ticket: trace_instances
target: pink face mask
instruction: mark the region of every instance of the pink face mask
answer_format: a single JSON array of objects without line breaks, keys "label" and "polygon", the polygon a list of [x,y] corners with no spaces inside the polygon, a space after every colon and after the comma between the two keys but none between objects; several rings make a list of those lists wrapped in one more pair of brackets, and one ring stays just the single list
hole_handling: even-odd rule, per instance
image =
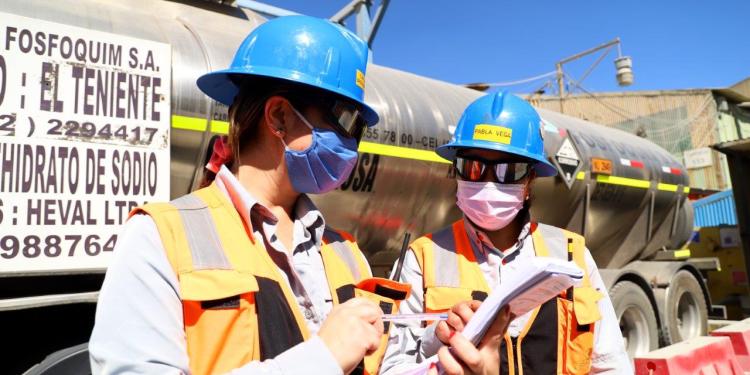
[{"label": "pink face mask", "polygon": [[483,229],[492,231],[501,229],[508,225],[517,215],[523,206],[525,195],[525,184],[502,184],[490,182],[476,182],[457,180],[458,185],[457,194],[457,205],[472,222]]}]

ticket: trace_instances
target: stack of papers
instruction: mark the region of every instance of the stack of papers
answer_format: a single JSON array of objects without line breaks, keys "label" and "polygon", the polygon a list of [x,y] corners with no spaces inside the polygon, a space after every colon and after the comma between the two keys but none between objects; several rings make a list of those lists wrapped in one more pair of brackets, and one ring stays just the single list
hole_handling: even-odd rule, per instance
[{"label": "stack of papers", "polygon": [[[584,273],[575,263],[547,257],[535,257],[511,263],[512,267],[503,268],[501,283],[492,292],[476,311],[461,333],[477,346],[502,308],[507,305],[515,316],[521,316],[560,294],[567,289],[578,284],[582,280]],[[427,359],[419,365],[400,374],[404,375],[414,375],[426,373],[430,364],[438,361],[436,355]]]}]

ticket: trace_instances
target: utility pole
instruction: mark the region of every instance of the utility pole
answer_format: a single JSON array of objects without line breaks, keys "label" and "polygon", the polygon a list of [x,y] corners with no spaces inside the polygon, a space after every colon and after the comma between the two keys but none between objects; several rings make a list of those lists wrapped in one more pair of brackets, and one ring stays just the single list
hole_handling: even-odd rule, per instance
[{"label": "utility pole", "polygon": [[[373,0],[352,0],[329,19],[332,21],[343,25],[346,18],[355,15],[355,32],[359,37],[367,42],[370,49],[391,0],[382,0],[372,16]],[[267,16],[278,17],[298,14],[298,13],[266,4],[260,1],[252,0],[238,0],[237,4],[241,7],[253,10]]]},{"label": "utility pole", "polygon": [[564,93],[564,77],[562,67],[562,63],[558,62],[556,65],[556,74],[558,86],[559,101],[560,113],[564,113],[563,99]]},{"label": "utility pole", "polygon": [[620,47],[621,44],[619,36],[613,40],[590,49],[584,51],[563,59],[556,63],[556,76],[558,88],[560,112],[564,114],[564,107],[563,103],[565,93],[563,64],[573,61],[585,56],[601,50],[606,49],[604,53],[589,69],[579,81],[579,83],[584,79],[609,51],[609,49],[615,45],[618,45],[618,57],[615,61],[615,65],[617,70],[617,78],[619,86],[628,86],[633,83],[632,65],[632,61],[630,57],[622,55]]}]

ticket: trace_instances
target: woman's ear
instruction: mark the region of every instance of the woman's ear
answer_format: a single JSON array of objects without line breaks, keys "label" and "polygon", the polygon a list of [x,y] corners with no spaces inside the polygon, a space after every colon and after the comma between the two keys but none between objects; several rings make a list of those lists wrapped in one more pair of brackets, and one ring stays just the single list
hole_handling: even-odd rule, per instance
[{"label": "woman's ear", "polygon": [[287,99],[277,95],[267,98],[264,108],[264,125],[267,126],[269,131],[273,134],[282,139],[286,134],[289,123],[290,105]]},{"label": "woman's ear", "polygon": [[526,184],[526,189],[525,199],[526,201],[530,200],[531,188],[532,184],[534,181],[536,177],[536,173],[535,169],[532,168],[529,173],[529,175]]}]

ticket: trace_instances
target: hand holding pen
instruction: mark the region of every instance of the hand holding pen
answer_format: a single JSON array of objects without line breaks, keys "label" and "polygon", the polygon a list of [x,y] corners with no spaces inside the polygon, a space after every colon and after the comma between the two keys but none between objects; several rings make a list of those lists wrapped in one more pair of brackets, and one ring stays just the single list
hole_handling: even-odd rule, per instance
[{"label": "hand holding pen", "polygon": [[438,322],[435,331],[435,335],[445,346],[439,349],[438,354],[439,363],[436,368],[430,368],[430,373],[437,373],[438,367],[444,372],[450,374],[472,373],[479,374],[496,373],[499,366],[499,358],[498,354],[501,340],[507,329],[510,322],[513,318],[507,305],[501,310],[477,346],[460,334],[482,302],[475,300],[462,302],[454,305],[450,311],[446,320]]},{"label": "hand holding pen", "polygon": [[398,322],[413,321],[443,321],[448,319],[448,313],[417,313],[415,314],[383,314],[382,319],[384,321]]}]

